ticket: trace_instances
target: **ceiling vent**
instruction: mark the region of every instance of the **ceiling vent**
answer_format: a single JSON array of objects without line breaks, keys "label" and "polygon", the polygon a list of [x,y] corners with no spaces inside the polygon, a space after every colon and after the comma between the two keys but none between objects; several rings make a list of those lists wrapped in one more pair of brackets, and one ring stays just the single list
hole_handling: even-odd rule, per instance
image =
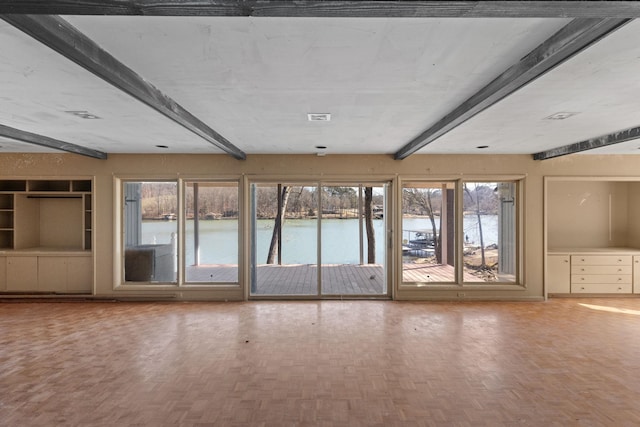
[{"label": "ceiling vent", "polygon": [[307,114],[309,122],[310,121],[330,121],[331,119],[331,114],[329,113],[309,113]]},{"label": "ceiling vent", "polygon": [[547,120],[563,120],[578,114],[578,112],[558,112],[544,118]]},{"label": "ceiling vent", "polygon": [[71,110],[69,111],[64,111],[67,113],[85,119],[100,119],[100,117],[83,110]]}]

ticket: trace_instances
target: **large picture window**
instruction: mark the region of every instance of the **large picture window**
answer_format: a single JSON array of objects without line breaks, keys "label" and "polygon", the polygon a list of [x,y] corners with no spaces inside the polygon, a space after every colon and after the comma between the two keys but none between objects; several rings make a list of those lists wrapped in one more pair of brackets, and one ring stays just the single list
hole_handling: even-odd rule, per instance
[{"label": "large picture window", "polygon": [[518,279],[518,232],[519,228],[518,181],[472,181],[426,182],[417,181],[402,183],[402,283],[406,285],[500,283],[516,283]]},{"label": "large picture window", "polygon": [[239,182],[225,182],[201,180],[121,180],[122,220],[123,277],[126,284],[202,285],[238,283],[239,269]]}]

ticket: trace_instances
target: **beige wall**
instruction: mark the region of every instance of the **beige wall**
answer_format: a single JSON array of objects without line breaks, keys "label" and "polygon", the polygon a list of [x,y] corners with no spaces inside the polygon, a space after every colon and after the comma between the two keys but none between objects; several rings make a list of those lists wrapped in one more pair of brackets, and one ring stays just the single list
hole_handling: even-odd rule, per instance
[{"label": "beige wall", "polygon": [[549,181],[547,198],[548,208],[548,248],[583,248],[606,247],[628,247],[629,189],[629,183],[617,181],[599,181],[588,178],[584,180],[574,181],[553,180]]},{"label": "beige wall", "polygon": [[[524,176],[524,286],[494,286],[464,287],[465,298],[504,299],[541,299],[543,295],[543,272],[544,176],[589,176],[640,177],[640,156],[570,156],[539,162],[526,155],[494,156],[488,155],[415,155],[398,162],[388,155],[340,156],[249,155],[246,161],[235,160],[225,155],[110,155],[108,160],[96,160],[69,154],[0,154],[0,176],[13,177],[94,177],[95,217],[94,229],[95,295],[106,296],[131,294],[142,295],[140,290],[114,291],[114,177],[170,177],[184,176],[201,178],[238,177],[244,180],[263,177],[322,178],[388,179],[397,183],[399,179],[446,179],[459,178],[474,179]],[[167,295],[187,299],[242,299],[244,294],[241,289],[206,290],[200,289],[167,289],[160,287],[148,292],[155,296]],[[396,293],[397,298],[456,298],[460,288],[448,287],[435,289],[404,289]],[[629,203],[628,218],[637,217],[640,208],[637,200]],[[634,226],[635,239],[640,240],[640,229]]]},{"label": "beige wall", "polygon": [[637,219],[640,219],[640,182],[635,182],[633,183],[629,183],[629,187],[628,226],[628,245],[640,249],[640,221]]}]

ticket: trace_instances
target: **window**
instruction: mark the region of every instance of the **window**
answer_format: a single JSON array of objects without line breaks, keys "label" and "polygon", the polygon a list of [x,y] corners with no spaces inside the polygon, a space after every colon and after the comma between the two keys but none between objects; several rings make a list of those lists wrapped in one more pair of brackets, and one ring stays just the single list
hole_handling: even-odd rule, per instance
[{"label": "window", "polygon": [[173,181],[137,182],[125,182],[123,190],[124,198],[124,235],[125,257],[124,274],[126,282],[148,282],[175,283],[177,279],[177,223],[178,203],[177,182]]},{"label": "window", "polygon": [[516,182],[463,182],[463,208],[464,246],[463,257],[465,273],[465,282],[516,282],[516,235],[517,229]]},{"label": "window", "polygon": [[402,183],[402,283],[412,285],[437,284],[516,283],[518,279],[518,240],[519,209],[517,205],[519,181],[456,181],[426,182],[415,181]]},{"label": "window", "polygon": [[403,184],[402,191],[402,278],[403,282],[417,283],[434,282],[438,283],[455,282],[456,278],[456,265],[455,248],[456,244],[455,219],[455,182],[409,182]]},{"label": "window", "polygon": [[239,279],[240,193],[239,181],[190,180],[144,180],[124,179],[119,181],[121,185],[122,255],[121,256],[124,282],[129,285],[166,284],[179,286],[186,285],[237,284]]},{"label": "window", "polygon": [[238,182],[229,182],[187,181],[185,185],[185,270],[186,282],[212,283],[226,283],[238,281],[238,245],[239,203]]}]

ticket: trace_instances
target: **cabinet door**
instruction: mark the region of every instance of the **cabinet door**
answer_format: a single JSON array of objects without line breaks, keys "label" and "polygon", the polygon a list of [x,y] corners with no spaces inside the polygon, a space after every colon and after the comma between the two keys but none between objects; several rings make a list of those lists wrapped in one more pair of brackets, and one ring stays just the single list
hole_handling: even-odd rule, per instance
[{"label": "cabinet door", "polygon": [[38,259],[38,290],[44,292],[66,292],[67,276],[67,258],[59,256],[40,256]]},{"label": "cabinet door", "polygon": [[38,257],[34,256],[12,256],[6,258],[7,291],[28,292],[38,291]]},{"label": "cabinet door", "polygon": [[640,256],[634,256],[633,259],[633,292],[637,294],[640,294]]},{"label": "cabinet door", "polygon": [[6,291],[6,258],[4,257],[0,257],[0,292],[5,291]]},{"label": "cabinet door", "polygon": [[547,258],[547,293],[570,293],[570,278],[571,274],[570,257],[567,255],[549,255]]},{"label": "cabinet door", "polygon": [[67,292],[91,293],[93,286],[93,278],[92,257],[69,257],[67,264]]}]

